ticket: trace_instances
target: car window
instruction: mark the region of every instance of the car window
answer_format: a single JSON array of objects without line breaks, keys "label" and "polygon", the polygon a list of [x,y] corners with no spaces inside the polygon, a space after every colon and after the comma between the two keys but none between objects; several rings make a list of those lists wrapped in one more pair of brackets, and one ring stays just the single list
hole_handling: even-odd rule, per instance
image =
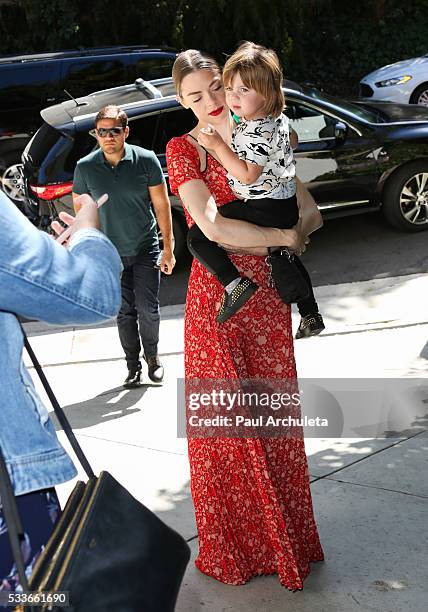
[{"label": "car window", "polygon": [[170,110],[164,110],[161,115],[154,149],[156,154],[165,154],[166,146],[170,139],[177,136],[181,136],[191,130],[196,124],[196,120],[195,116],[191,110],[180,107],[177,107]]},{"label": "car window", "polygon": [[48,155],[50,150],[56,145],[58,141],[62,139],[63,135],[53,127],[44,122],[38,131],[34,135],[30,142],[27,146],[25,150],[31,161],[34,166],[40,166]]},{"label": "car window", "polygon": [[154,143],[159,121],[160,114],[159,112],[151,115],[145,115],[141,117],[130,118],[129,124],[130,132],[127,141],[130,144],[136,145],[150,150],[154,150]]},{"label": "car window", "polygon": [[302,104],[288,102],[284,113],[290,118],[290,125],[296,132],[300,142],[305,142],[323,140],[330,138],[334,138],[335,127],[337,120],[317,110]]},{"label": "car window", "polygon": [[349,113],[360,119],[373,123],[381,123],[385,122],[385,116],[378,111],[374,111],[364,106],[358,105],[342,98],[337,98],[319,90],[315,88],[310,88],[304,90],[304,94],[322,103],[327,103],[341,109],[342,112]]},{"label": "car window", "polygon": [[120,58],[114,59],[96,58],[89,60],[88,59],[82,60],[77,58],[73,58],[64,62],[63,73],[63,88],[67,89],[74,97],[82,96],[97,91],[121,85],[127,82],[126,70],[124,65]]},{"label": "car window", "polygon": [[163,56],[157,57],[145,57],[138,59],[135,63],[135,78],[143,78],[144,80],[148,80],[160,78],[171,77],[174,59]]},{"label": "car window", "polygon": [[90,152],[92,146],[90,134],[81,133],[74,136],[65,134],[46,123],[44,123],[31,140],[25,151],[25,156],[29,161],[34,170],[40,171],[39,177],[43,183],[68,181],[72,178],[75,166],[78,160]]},{"label": "car window", "polygon": [[59,67],[57,62],[28,62],[30,63],[20,64],[13,63],[2,66],[0,80],[0,111],[40,109],[43,108],[49,104],[48,99],[56,94],[58,88],[58,84],[60,73]]},{"label": "car window", "polygon": [[64,159],[64,168],[67,173],[74,173],[75,168],[78,161],[90,153],[94,148],[98,148],[98,143],[86,132],[80,132],[75,134],[73,146],[68,148],[68,151]]}]

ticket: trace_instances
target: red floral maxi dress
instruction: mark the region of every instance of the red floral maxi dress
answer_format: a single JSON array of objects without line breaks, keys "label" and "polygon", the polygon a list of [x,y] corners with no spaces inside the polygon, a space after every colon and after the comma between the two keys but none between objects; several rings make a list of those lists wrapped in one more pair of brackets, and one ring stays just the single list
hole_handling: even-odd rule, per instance
[{"label": "red floral maxi dress", "polygon": [[[310,562],[322,560],[323,554],[313,514],[306,455],[303,438],[270,438],[264,437],[242,438],[188,438],[192,498],[194,503],[199,541],[199,554],[194,564],[200,571],[225,583],[235,585],[243,584],[256,575],[278,573],[281,584],[294,591],[302,588],[304,579],[310,571]],[[268,270],[263,256],[231,254],[231,259],[239,270],[258,284],[259,289],[241,310],[223,324],[217,324],[216,319],[224,290],[216,278],[194,258],[190,276],[186,301],[184,350],[186,379],[275,378],[280,379],[296,377],[291,324],[291,309],[281,301],[275,289],[268,287]],[[166,153],[171,191],[178,195],[178,188],[190,179],[204,180],[219,207],[235,198],[228,185],[224,168],[208,154],[206,171],[201,171],[199,153],[184,135],[169,141]],[[195,222],[185,210],[188,226]]]}]

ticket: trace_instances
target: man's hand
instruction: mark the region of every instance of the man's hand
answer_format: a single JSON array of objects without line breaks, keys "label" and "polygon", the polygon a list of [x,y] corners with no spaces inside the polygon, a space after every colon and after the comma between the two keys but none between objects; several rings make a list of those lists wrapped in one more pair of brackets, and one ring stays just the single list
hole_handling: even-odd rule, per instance
[{"label": "man's hand", "polygon": [[159,269],[166,274],[171,274],[175,264],[175,259],[173,253],[173,238],[172,225],[171,206],[168,195],[167,187],[165,182],[158,185],[148,187],[149,192],[160,231],[162,235],[163,245],[163,249],[159,265]]},{"label": "man's hand", "polygon": [[209,124],[206,128],[202,128],[198,134],[197,140],[200,145],[204,147],[215,151],[218,147],[224,144],[223,140],[219,133]]},{"label": "man's hand", "polygon": [[172,275],[172,271],[175,266],[176,262],[173,252],[168,250],[163,250],[161,256],[159,267],[162,272],[168,275]]}]

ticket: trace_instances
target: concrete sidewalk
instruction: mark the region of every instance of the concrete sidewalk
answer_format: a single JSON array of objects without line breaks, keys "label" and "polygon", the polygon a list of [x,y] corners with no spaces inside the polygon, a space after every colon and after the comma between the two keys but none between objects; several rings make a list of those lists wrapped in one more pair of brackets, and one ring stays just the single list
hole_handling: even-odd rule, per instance
[{"label": "concrete sidewalk", "polygon": [[[320,337],[294,343],[300,378],[414,378],[420,395],[411,422],[402,437],[366,438],[306,438],[314,506],[326,558],[324,563],[315,564],[302,592],[292,593],[280,586],[276,576],[254,578],[246,586],[235,587],[224,585],[199,573],[190,561],[177,607],[177,612],[218,611],[296,612],[374,610],[384,612],[421,611],[428,609],[426,531],[428,513],[427,451],[428,409],[427,388],[419,381],[428,377],[428,281],[425,275],[408,276],[317,288],[316,293],[327,329]],[[190,491],[186,441],[176,437],[177,378],[183,377],[183,306],[163,309],[160,350],[166,371],[166,379],[162,388],[147,383],[137,390],[123,390],[121,385],[126,369],[115,326],[111,324],[89,329],[56,329],[35,323],[25,324],[33,346],[94,470],[107,469],[137,497],[189,540],[194,556],[197,552],[197,537]],[[74,483],[67,483],[58,488],[61,499],[65,500]],[[297,328],[298,316],[293,314],[293,327]]]}]

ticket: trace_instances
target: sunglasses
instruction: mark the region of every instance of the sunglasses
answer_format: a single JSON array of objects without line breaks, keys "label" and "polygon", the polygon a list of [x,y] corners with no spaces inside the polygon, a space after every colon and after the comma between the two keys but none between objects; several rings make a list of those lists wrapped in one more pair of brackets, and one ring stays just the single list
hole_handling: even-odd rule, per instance
[{"label": "sunglasses", "polygon": [[96,135],[101,138],[104,138],[108,136],[117,137],[124,131],[124,127],[114,127],[110,128],[98,128],[90,131],[91,135],[95,136]]}]

